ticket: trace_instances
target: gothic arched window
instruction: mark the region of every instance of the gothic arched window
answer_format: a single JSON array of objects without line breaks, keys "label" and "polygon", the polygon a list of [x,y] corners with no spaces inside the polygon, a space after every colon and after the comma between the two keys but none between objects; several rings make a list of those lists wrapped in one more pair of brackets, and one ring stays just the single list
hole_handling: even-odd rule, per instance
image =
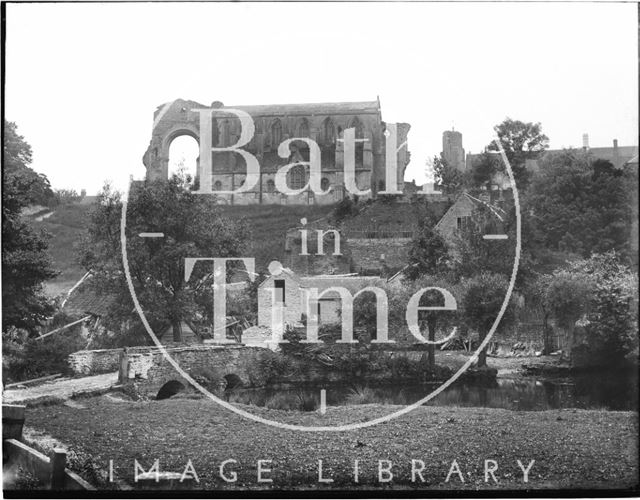
[{"label": "gothic arched window", "polygon": [[322,127],[322,138],[323,144],[328,145],[335,143],[335,128],[331,118],[327,117],[323,122]]},{"label": "gothic arched window", "polygon": [[309,137],[310,133],[309,132],[309,126],[308,121],[304,117],[299,123],[296,130],[296,137]]},{"label": "gothic arched window", "polygon": [[276,119],[272,124],[270,130],[270,140],[271,138],[270,144],[272,148],[277,150],[278,146],[282,141],[283,133],[282,129],[282,125],[279,119]]},{"label": "gothic arched window", "polygon": [[355,156],[356,164],[362,164],[364,155],[364,142],[357,140],[364,138],[364,129],[362,124],[358,117],[355,117],[350,124],[349,128],[355,128],[355,136],[356,140],[355,145]]},{"label": "gothic arched window", "polygon": [[296,165],[290,170],[289,175],[289,185],[291,189],[300,189],[304,187],[307,183],[306,176],[306,172],[305,168],[301,165]]}]

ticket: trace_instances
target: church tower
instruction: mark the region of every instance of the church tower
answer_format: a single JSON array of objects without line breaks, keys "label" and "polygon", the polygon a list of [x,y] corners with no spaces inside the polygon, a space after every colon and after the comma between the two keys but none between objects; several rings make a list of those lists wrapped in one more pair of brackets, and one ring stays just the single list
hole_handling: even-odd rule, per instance
[{"label": "church tower", "polygon": [[443,145],[442,156],[449,165],[460,171],[465,170],[465,152],[462,146],[462,133],[452,130],[443,132]]}]

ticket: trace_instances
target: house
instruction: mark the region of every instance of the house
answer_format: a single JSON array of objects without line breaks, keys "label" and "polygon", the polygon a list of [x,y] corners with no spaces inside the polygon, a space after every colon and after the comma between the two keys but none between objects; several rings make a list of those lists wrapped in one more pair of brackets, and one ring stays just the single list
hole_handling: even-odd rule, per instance
[{"label": "house", "polygon": [[485,193],[480,197],[476,197],[466,192],[460,195],[435,226],[435,230],[444,238],[447,243],[451,244],[455,242],[458,232],[465,229],[470,223],[472,215],[480,206],[484,206],[490,209],[491,214],[495,217],[497,223],[496,226],[500,226],[506,216],[506,212],[497,203],[492,203]]},{"label": "house", "polygon": [[91,323],[94,330],[99,327],[102,317],[104,317],[115,300],[113,296],[99,291],[93,282],[91,273],[87,272],[68,292],[61,305],[61,310],[69,316],[87,318],[83,325],[83,335],[88,336],[88,330],[85,325]]},{"label": "house", "polygon": [[[344,287],[353,295],[367,286],[375,286],[384,282],[378,277],[350,275],[299,276],[288,268],[283,268],[280,272],[267,278],[258,288],[258,326],[271,327],[275,308],[281,308],[284,325],[300,325],[304,318],[309,317],[312,312],[307,308],[308,293],[309,289],[317,289],[319,294],[333,287]],[[340,319],[341,298],[337,292],[332,291],[321,297],[313,314],[317,314],[319,325],[325,324],[338,323]]]},{"label": "house", "polygon": [[494,234],[498,235],[503,233],[503,224],[506,214],[505,210],[495,202],[492,202],[489,193],[483,192],[480,197],[476,197],[464,191],[456,200],[439,221],[434,228],[443,238],[449,247],[449,254],[455,260],[459,260],[459,254],[457,248],[459,242],[458,235],[468,227],[472,222],[473,213],[483,206],[489,209],[491,219],[485,229],[487,234]]}]

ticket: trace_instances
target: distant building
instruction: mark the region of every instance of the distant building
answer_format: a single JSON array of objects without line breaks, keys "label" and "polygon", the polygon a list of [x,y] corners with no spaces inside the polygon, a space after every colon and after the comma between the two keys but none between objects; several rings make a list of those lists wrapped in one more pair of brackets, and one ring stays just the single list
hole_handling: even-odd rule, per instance
[{"label": "distant building", "polygon": [[[577,150],[586,152],[595,159],[601,159],[611,162],[617,168],[621,168],[627,163],[631,161],[634,157],[638,155],[638,146],[619,146],[617,139],[614,139],[611,147],[589,147],[588,142],[588,136],[583,137],[583,147]],[[545,156],[559,154],[567,149],[554,149],[552,150],[547,150],[541,153],[538,159],[526,159],[526,167],[528,171],[533,172],[539,171],[539,163]],[[466,169],[470,170],[482,159],[482,154],[466,154]],[[499,155],[499,153],[490,151],[489,154]]]},{"label": "distant building", "polygon": [[499,204],[503,202],[498,202],[491,200],[491,196],[486,192],[477,197],[464,191],[456,200],[439,221],[434,228],[442,237],[447,243],[450,249],[450,253],[455,257],[456,251],[457,235],[471,224],[473,213],[479,207],[483,205],[489,209],[495,218],[494,228],[501,228],[506,214],[505,210]]},{"label": "distant building", "polygon": [[307,306],[309,288],[317,289],[319,293],[333,287],[344,287],[353,295],[364,288],[384,283],[379,277],[361,276],[300,276],[285,267],[279,274],[269,277],[260,284],[258,291],[258,326],[268,327],[272,326],[274,308],[282,308],[282,315],[284,324],[293,325],[299,325],[304,317],[308,318],[312,315],[317,315],[319,325],[336,323],[340,321],[341,298],[337,292],[331,292],[319,299],[316,310],[310,311]]},{"label": "distant building", "polygon": [[443,132],[443,147],[441,155],[449,165],[460,171],[464,171],[465,167],[465,152],[462,145],[462,133],[452,130]]}]

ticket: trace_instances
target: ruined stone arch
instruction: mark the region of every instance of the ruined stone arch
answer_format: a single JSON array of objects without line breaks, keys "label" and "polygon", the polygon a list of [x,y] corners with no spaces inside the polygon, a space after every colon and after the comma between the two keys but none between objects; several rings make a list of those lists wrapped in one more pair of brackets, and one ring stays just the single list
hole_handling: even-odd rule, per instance
[{"label": "ruined stone arch", "polygon": [[193,138],[199,144],[200,142],[199,131],[194,125],[186,124],[181,124],[168,131],[163,136],[160,148],[154,147],[152,160],[156,165],[156,173],[155,178],[168,179],[168,167],[170,156],[170,147],[172,142],[177,138],[183,136],[188,136]]}]

